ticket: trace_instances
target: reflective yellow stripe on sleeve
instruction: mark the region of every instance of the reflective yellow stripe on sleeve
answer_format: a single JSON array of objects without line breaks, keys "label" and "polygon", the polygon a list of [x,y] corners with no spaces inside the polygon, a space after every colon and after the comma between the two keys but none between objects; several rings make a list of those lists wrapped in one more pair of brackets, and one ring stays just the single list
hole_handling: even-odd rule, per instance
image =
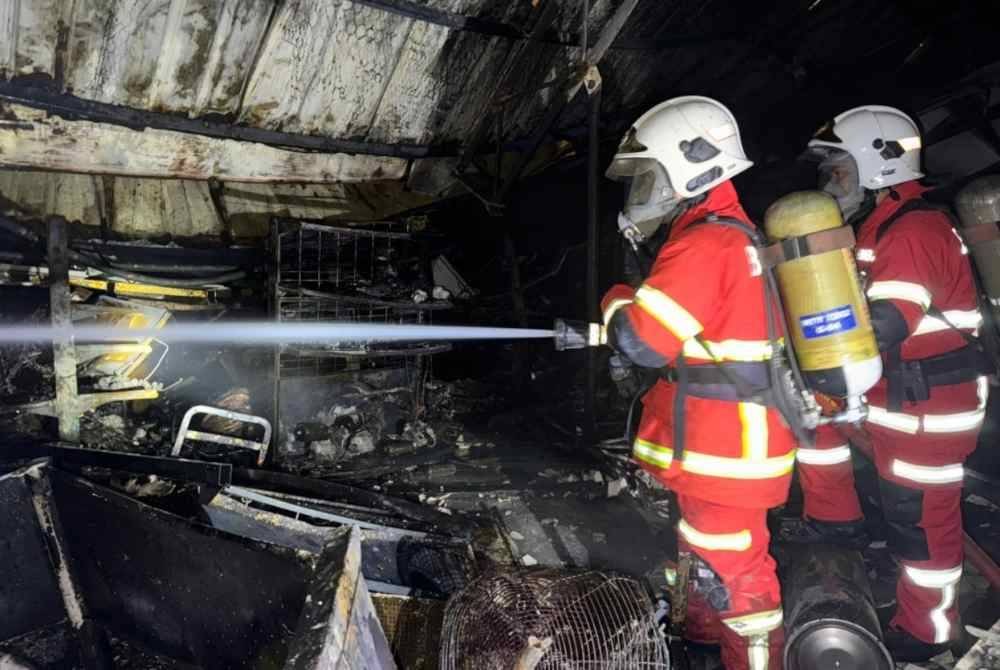
[{"label": "reflective yellow stripe on sleeve", "polygon": [[673,451],[669,449],[648,441],[639,439],[634,442],[633,449],[633,455],[638,459],[656,467],[667,469],[671,466],[673,458]]},{"label": "reflective yellow stripe on sleeve", "polygon": [[703,330],[701,323],[678,303],[664,293],[647,285],[643,285],[636,291],[635,303],[654,318],[677,338],[682,341],[689,339]]},{"label": "reflective yellow stripe on sleeve", "polygon": [[604,325],[608,325],[616,312],[620,309],[633,303],[633,300],[623,299],[616,299],[611,301],[603,311],[603,321]]},{"label": "reflective yellow stripe on sleeve", "polygon": [[769,340],[739,340],[733,339],[716,342],[699,339],[685,340],[682,351],[687,358],[702,360],[756,362],[769,360],[772,355],[772,348]]},{"label": "reflective yellow stripe on sleeve", "polygon": [[750,548],[753,540],[750,531],[745,529],[735,533],[713,534],[701,532],[690,525],[686,520],[682,519],[678,525],[678,531],[683,538],[693,546],[709,550],[734,551],[744,551]]},{"label": "reflective yellow stripe on sleeve", "polygon": [[867,292],[868,300],[895,299],[916,303],[921,306],[923,310],[927,310],[931,304],[931,294],[924,286],[915,283],[900,281],[877,281],[872,283]]}]

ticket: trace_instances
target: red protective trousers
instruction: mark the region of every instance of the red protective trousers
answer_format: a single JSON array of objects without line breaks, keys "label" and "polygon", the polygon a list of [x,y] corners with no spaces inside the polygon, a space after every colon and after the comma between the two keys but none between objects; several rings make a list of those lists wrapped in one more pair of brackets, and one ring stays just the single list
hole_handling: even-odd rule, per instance
[{"label": "red protective trousers", "polygon": [[[934,449],[934,442],[947,441],[949,450],[956,447],[956,441],[965,443],[965,448],[974,448],[976,433],[959,436],[902,436],[897,432],[869,424],[867,428],[878,467],[883,510],[888,530],[889,548],[900,559],[902,570],[897,586],[897,611],[891,625],[905,630],[915,637],[929,643],[944,642],[957,636],[957,593],[963,559],[961,514],[962,480],[934,484],[903,479],[893,474],[890,464],[897,460],[894,456],[912,447],[916,450]],[[846,441],[827,428],[817,441],[816,450],[799,450],[799,471],[805,499],[805,517],[830,522],[856,521],[863,518],[855,487],[849,452],[845,462],[838,455],[826,457],[829,463],[822,463],[825,454],[837,454],[836,450],[846,446]]]},{"label": "red protective trousers", "polygon": [[678,495],[682,519],[679,528],[679,550],[693,552],[711,568],[722,582],[725,595],[713,597],[711,605],[705,595],[689,589],[686,636],[693,641],[720,644],[724,666],[727,670],[782,670],[784,638],[780,591],[774,561],[768,552],[770,535],[766,523],[767,510],[726,506],[687,495]]},{"label": "red protective trousers", "polygon": [[[865,428],[871,437],[890,549],[903,566],[897,589],[897,612],[891,624],[928,643],[942,643],[957,636],[957,592],[962,570],[961,490],[964,460],[975,447],[985,412],[988,387],[985,377],[971,382],[930,384],[925,397],[904,398],[897,407],[892,406],[886,378],[868,392],[869,413]],[[907,335],[898,352],[904,362],[928,360],[968,346],[960,330],[971,336],[980,325],[973,275],[964,246],[946,215],[919,203],[923,188],[914,181],[895,186],[891,197],[884,198],[858,230],[858,267],[867,278],[867,296],[870,302],[889,301],[905,322]],[[805,501],[805,517],[821,521],[844,522],[863,518],[854,487],[849,449],[831,428],[821,431],[815,449],[801,449],[797,456]]]}]

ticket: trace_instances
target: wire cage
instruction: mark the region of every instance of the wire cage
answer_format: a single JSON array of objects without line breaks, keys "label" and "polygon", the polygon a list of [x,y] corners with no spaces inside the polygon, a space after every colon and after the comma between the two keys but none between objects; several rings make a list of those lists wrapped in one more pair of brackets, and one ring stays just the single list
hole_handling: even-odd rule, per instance
[{"label": "wire cage", "polygon": [[[280,219],[275,221],[272,243],[274,274],[272,297],[274,318],[282,322],[311,321],[343,321],[386,324],[431,324],[436,311],[449,308],[449,302],[433,300],[422,287],[430,286],[429,268],[425,268],[418,244],[402,224],[393,222],[368,223],[363,227],[325,225],[307,221]],[[281,371],[282,375],[317,376],[352,369],[405,368],[407,358],[441,352],[449,348],[448,344],[434,343],[324,342],[313,344],[284,345],[281,349]]]},{"label": "wire cage", "polygon": [[640,584],[634,579],[595,571],[537,568],[489,573],[475,580],[447,602],[442,633],[440,670],[504,670],[527,667],[543,670],[609,670],[645,669],[670,670],[669,655],[666,641],[657,628],[652,602]]}]

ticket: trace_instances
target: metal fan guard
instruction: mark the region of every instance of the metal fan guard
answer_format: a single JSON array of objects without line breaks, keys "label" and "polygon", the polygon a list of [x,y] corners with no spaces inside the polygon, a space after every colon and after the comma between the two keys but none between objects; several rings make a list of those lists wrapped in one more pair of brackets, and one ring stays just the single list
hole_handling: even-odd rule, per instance
[{"label": "metal fan guard", "polygon": [[[613,669],[670,669],[667,642],[656,628],[652,603],[641,585],[635,579],[593,571],[573,571],[565,569],[536,568],[489,573],[475,580],[448,601],[442,631],[441,670],[496,670],[531,669],[540,670]],[[533,637],[535,641],[552,641],[545,651],[530,652],[529,642]]]}]

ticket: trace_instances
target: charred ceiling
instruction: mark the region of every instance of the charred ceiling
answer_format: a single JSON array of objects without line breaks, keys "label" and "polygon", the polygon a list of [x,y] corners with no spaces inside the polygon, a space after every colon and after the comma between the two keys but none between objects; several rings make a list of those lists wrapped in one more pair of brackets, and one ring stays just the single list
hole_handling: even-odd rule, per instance
[{"label": "charred ceiling", "polygon": [[[512,183],[530,159],[529,172],[573,152],[586,133],[584,95],[573,96],[584,63],[600,61],[602,136],[610,142],[645,107],[672,94],[699,93],[719,97],[738,113],[751,153],[791,153],[821,121],[848,105],[873,100],[910,108],[926,105],[962,76],[993,60],[989,2],[967,0],[950,3],[787,0],[767,4],[706,1],[541,0],[504,3],[491,0],[113,0],[11,0],[0,5],[0,99],[6,119],[0,133],[5,165],[132,177],[162,176],[230,181],[363,182],[393,180],[433,197],[464,191],[454,180],[458,156],[467,182],[488,183],[497,174]],[[963,129],[983,121],[975,108],[953,122]],[[610,39],[606,53],[596,53],[601,38]]]}]

